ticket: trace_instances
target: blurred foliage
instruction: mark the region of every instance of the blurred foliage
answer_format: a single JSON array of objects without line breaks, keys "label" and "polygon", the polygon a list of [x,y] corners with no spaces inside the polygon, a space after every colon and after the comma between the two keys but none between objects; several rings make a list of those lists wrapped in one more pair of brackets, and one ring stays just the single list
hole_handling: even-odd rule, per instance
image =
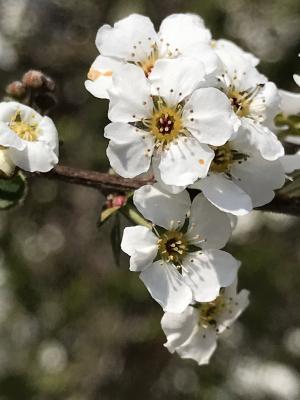
[{"label": "blurred foliage", "polygon": [[[231,332],[222,340],[210,366],[198,368],[193,361],[183,361],[162,347],[165,339],[160,328],[161,309],[150,297],[137,275],[128,271],[128,258],[121,254],[121,268],[116,268],[110,245],[110,234],[113,217],[98,231],[97,220],[105,200],[103,196],[90,189],[37,178],[30,183],[29,194],[23,207],[0,213],[0,400],[116,400],[133,399],[214,400],[296,400],[300,398],[300,326],[299,221],[293,218],[268,216],[257,213],[242,219],[228,250],[243,262],[240,274],[240,286],[251,290],[251,305]],[[105,171],[108,165],[105,153],[106,144],[102,134],[107,121],[107,103],[93,98],[84,88],[84,81],[90,65],[97,54],[94,41],[97,30],[103,23],[111,23],[133,11],[149,15],[157,27],[164,17],[173,12],[194,12],[202,15],[216,38],[223,37],[232,39],[261,58],[261,70],[283,88],[297,91],[291,75],[299,70],[300,3],[296,0],[253,0],[201,1],[167,0],[163,1],[123,0],[0,0],[0,73],[2,92],[9,81],[17,79],[30,68],[41,69],[57,81],[59,103],[52,115],[58,127],[62,142],[61,163]],[[128,223],[121,215],[121,227]]]}]

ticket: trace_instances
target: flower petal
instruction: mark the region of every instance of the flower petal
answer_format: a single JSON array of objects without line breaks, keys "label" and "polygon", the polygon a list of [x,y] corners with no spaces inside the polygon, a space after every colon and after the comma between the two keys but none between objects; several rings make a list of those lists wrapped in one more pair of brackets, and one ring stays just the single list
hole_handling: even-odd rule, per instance
[{"label": "flower petal", "polygon": [[221,314],[220,312],[216,319],[217,319],[218,332],[221,333],[226,329],[228,329],[232,324],[241,314],[246,308],[249,304],[249,291],[244,289],[238,293],[227,293],[227,287],[225,290],[224,297],[227,297],[227,302],[228,304],[223,310]]},{"label": "flower petal", "polygon": [[246,134],[251,145],[255,146],[260,152],[263,158],[270,161],[273,161],[284,155],[284,149],[281,143],[276,136],[270,129],[265,126],[261,125],[260,123],[256,123],[252,120],[248,118],[242,118],[242,123],[243,127],[247,130]]},{"label": "flower petal", "polygon": [[300,151],[299,151],[295,154],[291,155],[287,155],[279,159],[284,169],[285,173],[291,173],[295,171],[300,169]]},{"label": "flower petal", "polygon": [[228,54],[236,53],[241,56],[244,57],[250,62],[253,67],[257,66],[260,60],[251,53],[245,51],[234,43],[234,42],[224,39],[220,39],[215,42],[215,48],[218,55],[219,50]]},{"label": "flower petal", "polygon": [[164,19],[161,24],[159,31],[159,37],[162,41],[160,47],[162,53],[167,53],[170,51],[175,54],[178,53],[184,55],[193,55],[195,52],[195,47],[199,43],[209,43],[211,39],[211,33],[205,26],[202,18],[194,14],[190,14],[173,14]]},{"label": "flower petal", "polygon": [[208,364],[211,357],[216,349],[217,345],[217,339],[215,331],[211,328],[204,329],[199,327],[200,328],[194,329],[193,333],[186,342],[177,348],[176,351],[182,359],[192,359],[196,361],[199,365],[203,365]]},{"label": "flower petal", "polygon": [[36,141],[32,142],[28,142],[23,150],[19,151],[13,148],[9,148],[9,155],[15,165],[24,170],[31,172],[47,172],[53,168],[58,162],[58,158],[54,150],[50,148],[48,144],[41,142]]},{"label": "flower petal", "polygon": [[158,184],[146,185],[135,191],[133,198],[134,203],[138,210],[144,217],[155,224],[168,230],[174,228],[174,229],[183,225],[184,223],[191,204],[189,195],[187,191],[184,191],[176,195],[169,194],[161,191]]},{"label": "flower petal", "polygon": [[281,107],[280,107],[283,113],[288,116],[291,115],[296,115],[300,113],[300,93],[295,93],[283,90],[279,90],[279,94],[281,98]]},{"label": "flower petal", "polygon": [[98,98],[102,98],[109,99],[108,90],[112,85],[112,78],[113,74],[119,71],[123,66],[122,62],[118,60],[100,55],[96,58],[89,71],[88,76],[89,79],[85,81],[85,86],[88,91],[94,96]]},{"label": "flower petal", "polygon": [[164,314],[161,321],[161,325],[164,332],[167,338],[167,342],[163,345],[173,354],[176,348],[184,343],[192,334],[194,329],[198,322],[198,310],[190,306],[189,306],[181,313],[172,313],[168,312]]},{"label": "flower petal", "polygon": [[96,44],[99,51],[102,55],[130,61],[141,61],[147,58],[150,54],[152,50],[152,44],[157,41],[157,35],[154,29],[154,26],[149,18],[138,14],[132,14],[127,17],[115,23],[113,27],[106,25],[102,26],[97,33]]},{"label": "flower petal", "polygon": [[194,58],[182,57],[175,59],[162,59],[157,61],[149,77],[151,84],[151,94],[161,96],[166,102],[168,106],[172,106],[174,107],[195,90],[204,79],[205,72],[203,63]]},{"label": "flower petal", "polygon": [[152,159],[152,169],[154,176],[155,180],[156,180],[159,187],[162,191],[167,192],[172,194],[176,194],[182,192],[187,187],[185,186],[167,185],[162,181],[161,174],[159,167],[160,158],[156,156],[157,157],[153,156]]},{"label": "flower petal", "polygon": [[219,249],[225,246],[231,235],[231,225],[229,217],[211,204],[201,193],[194,198],[192,203],[188,229],[187,232],[187,238],[193,238],[199,234],[200,240],[205,238],[205,242],[198,244],[199,239],[195,239],[190,242],[204,249]]},{"label": "flower petal", "polygon": [[253,208],[251,199],[248,194],[235,183],[228,178],[226,178],[224,174],[211,174],[204,179],[199,180],[193,187],[202,190],[203,194],[210,202],[221,210],[227,212],[231,213],[235,215],[244,215],[250,212]]},{"label": "flower petal", "polygon": [[112,123],[106,126],[104,136],[110,140],[107,150],[107,155],[113,169],[121,176],[127,178],[132,178],[148,171],[151,163],[151,158],[154,146],[154,142],[151,136],[146,132],[131,125],[123,123]]},{"label": "flower petal", "polygon": [[207,145],[201,144],[195,139],[191,137],[186,138],[180,137],[175,141],[171,142],[170,147],[162,152],[159,167],[162,181],[167,185],[186,186],[195,182],[198,178],[206,176],[210,166],[210,164],[214,157],[214,152]]},{"label": "flower petal", "polygon": [[153,107],[153,102],[150,96],[150,83],[146,78],[142,69],[132,64],[125,64],[122,68],[113,75],[113,83],[111,88],[108,92],[110,100],[108,115],[109,119],[113,122],[131,122],[140,121],[144,118],[151,118]]},{"label": "flower petal", "polygon": [[202,302],[206,302],[214,300],[218,296],[220,288],[229,286],[235,280],[239,264],[237,260],[228,253],[221,250],[205,250],[202,252],[191,253],[183,259],[183,276],[184,282],[192,289],[194,301]]},{"label": "flower petal", "polygon": [[226,95],[219,90],[214,88],[202,88],[196,90],[185,105],[183,115],[186,127],[200,143],[204,143],[216,146],[223,145],[232,135],[236,118],[234,114],[230,103]]},{"label": "flower petal", "polygon": [[285,181],[285,171],[280,161],[281,159],[274,161],[267,161],[259,156],[249,158],[248,160],[240,164],[236,164],[232,167],[231,172],[235,183],[243,189],[250,197],[252,201],[253,207],[258,207],[268,203],[274,198],[274,190],[282,187]]},{"label": "flower petal", "polygon": [[135,226],[133,227],[126,227],[124,230],[123,236],[121,244],[121,249],[126,253],[131,256],[130,261],[130,271],[142,271],[150,265],[153,261],[158,251],[157,238],[151,230],[145,227],[141,226]]},{"label": "flower petal", "polygon": [[182,277],[174,265],[161,262],[162,261],[156,261],[140,274],[140,278],[143,282],[151,295],[162,307],[164,311],[179,313],[183,311],[192,301],[192,293],[188,286],[183,281]]},{"label": "flower petal", "polygon": [[6,147],[12,147],[18,150],[22,150],[25,148],[25,144],[23,140],[9,128],[7,124],[1,121],[0,122],[0,145]]}]

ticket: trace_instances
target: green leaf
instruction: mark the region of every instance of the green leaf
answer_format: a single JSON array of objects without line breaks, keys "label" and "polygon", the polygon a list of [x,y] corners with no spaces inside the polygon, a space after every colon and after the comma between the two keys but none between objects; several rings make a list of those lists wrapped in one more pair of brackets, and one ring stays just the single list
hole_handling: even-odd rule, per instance
[{"label": "green leaf", "polygon": [[97,225],[99,228],[111,217],[121,208],[119,207],[112,207],[110,208],[103,208],[101,212],[99,220]]},{"label": "green leaf", "polygon": [[111,235],[110,236],[114,259],[117,266],[121,265],[120,264],[121,241],[121,233],[120,218],[118,213],[116,214],[115,215],[115,221],[111,231]]},{"label": "green leaf", "polygon": [[19,172],[11,178],[7,179],[0,179],[0,210],[5,210],[13,207],[21,203],[24,199],[27,193],[27,182],[25,176],[20,172]]},{"label": "green leaf", "polygon": [[125,206],[120,209],[121,213],[128,219],[133,222],[137,225],[142,225],[147,227],[150,229],[152,229],[152,224],[143,218],[143,217],[137,210],[134,205],[132,205],[129,203],[128,202]]}]

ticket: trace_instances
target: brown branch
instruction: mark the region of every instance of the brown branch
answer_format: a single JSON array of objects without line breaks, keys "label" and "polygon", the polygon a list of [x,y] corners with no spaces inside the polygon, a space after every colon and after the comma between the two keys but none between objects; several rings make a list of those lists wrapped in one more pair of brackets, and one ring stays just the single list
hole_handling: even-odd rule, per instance
[{"label": "brown branch", "polygon": [[[51,179],[61,180],[66,182],[90,187],[95,188],[106,193],[109,191],[124,192],[137,189],[142,186],[148,183],[154,183],[153,179],[126,179],[119,176],[95,171],[85,170],[67,166],[58,165],[54,169],[47,173],[42,174],[38,173],[34,174],[35,176],[44,177]],[[289,215],[300,216],[300,197],[289,197],[283,194],[277,193],[272,202],[264,206],[257,208],[257,210],[264,211],[287,214]]]},{"label": "brown branch", "polygon": [[91,187],[101,190],[121,191],[122,192],[138,189],[140,187],[148,183],[153,183],[153,180],[141,179],[126,179],[116,175],[105,173],[97,172],[99,171],[84,170],[72,167],[60,165],[57,165],[54,169],[47,173],[35,173],[34,176],[45,177],[51,179],[55,179],[64,181],[70,183]]}]

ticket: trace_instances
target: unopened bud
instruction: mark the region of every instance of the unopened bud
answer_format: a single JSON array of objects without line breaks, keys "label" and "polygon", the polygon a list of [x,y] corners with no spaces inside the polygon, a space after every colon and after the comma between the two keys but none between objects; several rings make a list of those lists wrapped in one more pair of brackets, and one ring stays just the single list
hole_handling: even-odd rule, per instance
[{"label": "unopened bud", "polygon": [[44,82],[44,76],[42,72],[34,70],[31,70],[29,71],[23,75],[22,80],[23,84],[27,87],[35,89],[37,89],[43,86]]},{"label": "unopened bud", "polygon": [[24,97],[26,93],[26,88],[24,84],[20,81],[15,81],[11,83],[6,87],[6,92],[9,96],[20,99]]},{"label": "unopened bud", "polygon": [[106,208],[122,207],[123,206],[126,204],[127,200],[126,196],[122,195],[119,195],[111,194],[107,196],[106,201]]}]

